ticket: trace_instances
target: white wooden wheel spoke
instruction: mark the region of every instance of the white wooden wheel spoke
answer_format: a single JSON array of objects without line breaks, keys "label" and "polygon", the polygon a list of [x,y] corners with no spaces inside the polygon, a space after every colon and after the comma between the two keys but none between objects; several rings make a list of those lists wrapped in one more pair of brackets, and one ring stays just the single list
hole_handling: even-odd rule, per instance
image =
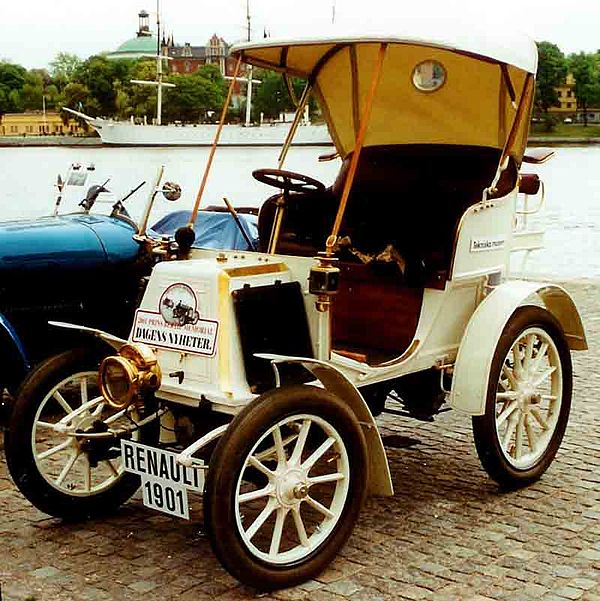
[{"label": "white wooden wheel spoke", "polygon": [[80,392],[82,404],[84,404],[88,402],[88,384],[87,379],[84,375],[80,380]]},{"label": "white wooden wheel spoke", "polygon": [[35,422],[35,426],[41,428],[55,429],[55,424],[47,422],[40,420],[39,420]]},{"label": "white wooden wheel spoke", "polygon": [[99,417],[102,413],[103,409],[104,411],[105,404],[103,401],[99,401],[98,405],[91,414],[95,417]]},{"label": "white wooden wheel spoke", "polygon": [[538,438],[534,430],[528,415],[524,415],[524,424],[527,436],[528,444],[531,451],[535,451],[537,447]]},{"label": "white wooden wheel spoke", "polygon": [[502,410],[497,416],[496,419],[497,426],[501,426],[507,418],[508,419],[514,412],[514,411],[518,409],[518,404],[516,401],[512,401],[506,406]]},{"label": "white wooden wheel spoke", "polygon": [[74,450],[55,482],[56,486],[61,486],[65,479],[72,469],[80,454],[79,451]]},{"label": "white wooden wheel spoke", "polygon": [[311,424],[310,420],[306,419],[303,422],[299,432],[293,452],[290,458],[289,463],[294,465],[299,463],[303,452],[310,428]]},{"label": "white wooden wheel spoke", "polygon": [[125,415],[126,411],[127,410],[121,410],[104,420],[103,420],[105,424],[109,425],[109,424],[113,423]]},{"label": "white wooden wheel spoke", "polygon": [[523,453],[524,431],[524,414],[521,413],[519,416],[516,429],[515,438],[514,455],[515,459],[520,459]]},{"label": "white wooden wheel spoke", "polygon": [[306,496],[305,502],[322,514],[326,516],[327,518],[331,519],[335,517],[334,513],[319,502],[310,496]]},{"label": "white wooden wheel spoke", "polygon": [[84,454],[82,463],[83,469],[84,490],[89,493],[91,491],[92,481],[92,476],[91,467],[88,456]]},{"label": "white wooden wheel spoke", "polygon": [[512,350],[513,360],[513,371],[514,375],[518,378],[522,377],[523,371],[523,361],[521,352],[521,348],[520,344],[514,345]]},{"label": "white wooden wheel spoke", "polygon": [[278,465],[280,466],[286,463],[286,454],[279,426],[276,426],[273,431],[273,435],[274,443]]},{"label": "white wooden wheel spoke", "polygon": [[543,342],[540,347],[534,359],[532,364],[532,368],[534,372],[538,370],[544,358],[547,354],[549,348],[549,344],[547,342]]},{"label": "white wooden wheel spoke", "polygon": [[273,557],[278,555],[279,553],[285,520],[288,512],[287,508],[281,506],[277,508],[277,512],[275,524],[273,529],[271,542],[269,552],[269,556]]},{"label": "white wooden wheel spoke", "polygon": [[526,369],[530,368],[533,357],[534,344],[537,337],[532,333],[527,336],[527,343],[525,352],[524,367]]},{"label": "white wooden wheel spoke", "polygon": [[[261,461],[272,459],[276,456],[276,450],[275,446],[271,446],[271,447],[260,452],[254,456]],[[294,441],[298,438],[298,434],[295,433],[282,439],[282,446],[285,448],[289,444]]]},{"label": "white wooden wheel spoke", "polygon": [[274,491],[273,486],[270,484],[265,487],[246,493],[240,495],[238,500],[240,504],[246,503],[271,495]]},{"label": "white wooden wheel spoke", "polygon": [[53,397],[59,404],[62,407],[66,414],[70,414],[74,411],[61,393],[57,390],[53,393]]},{"label": "white wooden wheel spoke", "polygon": [[40,453],[36,456],[38,460],[42,460],[52,456],[68,448],[72,444],[70,439],[65,441],[45,451]]},{"label": "white wooden wheel spoke", "polygon": [[315,485],[324,483],[328,483],[342,480],[345,478],[344,474],[336,472],[337,473],[323,474],[325,475],[316,476],[308,478],[309,485]]},{"label": "white wooden wheel spoke", "polygon": [[332,437],[328,437],[301,465],[302,468],[306,474],[307,474],[314,465],[329,449],[335,443],[335,439]]},{"label": "white wooden wheel spoke", "polygon": [[517,397],[517,393],[514,391],[506,391],[504,392],[500,392],[496,394],[496,399],[499,400],[515,400]]},{"label": "white wooden wheel spoke", "polygon": [[530,410],[531,414],[538,423],[543,430],[547,430],[549,426],[547,420],[543,417],[539,408],[535,407]]},{"label": "white wooden wheel spoke", "polygon": [[538,387],[546,381],[556,370],[556,366],[552,366],[546,370],[535,379],[532,383],[532,387],[536,388]]},{"label": "white wooden wheel spoke", "polygon": [[271,497],[261,512],[250,526],[245,532],[247,539],[250,540],[255,536],[258,531],[264,524],[271,515],[278,505],[275,499]]},{"label": "white wooden wheel spoke", "polygon": [[539,397],[543,400],[547,401],[552,402],[556,401],[558,397],[557,395],[543,394]]},{"label": "white wooden wheel spoke", "polygon": [[[514,374],[512,370],[505,362],[502,367],[502,371],[508,380],[510,385],[510,389],[513,390],[518,387],[517,381]],[[502,382],[500,383],[506,388],[504,389],[509,390]]]},{"label": "white wooden wheel spoke", "polygon": [[309,547],[310,545],[308,537],[303,523],[301,514],[300,510],[300,506],[297,506],[292,509],[292,514],[297,533],[301,544],[305,547]]},{"label": "white wooden wheel spoke", "polygon": [[119,476],[119,472],[117,468],[116,468],[111,460],[108,459],[103,461],[104,464],[106,464],[114,476]]},{"label": "white wooden wheel spoke", "polygon": [[275,473],[258,460],[256,456],[252,456],[248,459],[248,463],[253,467],[262,473],[270,478],[274,476]]},{"label": "white wooden wheel spoke", "polygon": [[516,429],[518,421],[518,418],[513,414],[509,418],[506,429],[502,438],[502,444],[503,448],[507,449],[508,448],[513,435]]}]

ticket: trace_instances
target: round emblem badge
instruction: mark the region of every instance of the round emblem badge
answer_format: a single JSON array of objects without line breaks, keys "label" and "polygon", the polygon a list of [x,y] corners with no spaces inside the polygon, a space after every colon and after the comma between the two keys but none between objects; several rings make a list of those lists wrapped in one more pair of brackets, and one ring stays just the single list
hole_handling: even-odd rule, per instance
[{"label": "round emblem badge", "polygon": [[197,308],[197,300],[193,291],[188,285],[181,283],[170,285],[161,296],[159,310],[165,322],[171,325],[183,326],[187,324],[196,324],[200,317]]}]

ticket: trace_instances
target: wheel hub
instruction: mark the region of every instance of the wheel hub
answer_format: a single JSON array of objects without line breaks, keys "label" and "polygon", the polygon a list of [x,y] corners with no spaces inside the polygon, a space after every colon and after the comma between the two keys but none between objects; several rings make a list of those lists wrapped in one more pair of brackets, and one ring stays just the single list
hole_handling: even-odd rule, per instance
[{"label": "wheel hub", "polygon": [[284,468],[281,474],[278,475],[275,480],[275,486],[276,496],[281,506],[290,508],[298,505],[308,496],[309,486],[305,475],[301,470]]}]

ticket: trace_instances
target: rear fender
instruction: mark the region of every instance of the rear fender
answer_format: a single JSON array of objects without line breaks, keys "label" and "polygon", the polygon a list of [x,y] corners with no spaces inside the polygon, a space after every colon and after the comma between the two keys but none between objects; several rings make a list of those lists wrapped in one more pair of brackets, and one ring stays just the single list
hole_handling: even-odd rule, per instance
[{"label": "rear fender", "polygon": [[472,415],[484,415],[489,375],[493,358],[498,342],[507,323],[517,308],[526,305],[535,305],[544,307],[557,319],[560,324],[567,343],[571,350],[587,350],[587,343],[580,315],[570,295],[560,286],[538,282],[516,281],[509,281],[497,287],[480,303],[467,325],[459,349],[455,364],[449,402],[452,407]]},{"label": "rear fender", "polygon": [[368,490],[372,495],[393,496],[393,486],[386,454],[376,423],[366,403],[357,388],[339,371],[325,362],[313,359],[297,357],[292,357],[270,354],[257,354],[258,357],[270,360],[275,371],[277,386],[281,386],[278,364],[299,364],[312,373],[325,389],[332,393],[349,406],[356,416],[363,429],[369,453],[369,477]]},{"label": "rear fender", "polygon": [[6,387],[13,390],[18,386],[30,369],[30,363],[22,342],[10,322],[4,315],[0,314],[0,355],[2,359],[0,362],[0,396],[2,387]]}]

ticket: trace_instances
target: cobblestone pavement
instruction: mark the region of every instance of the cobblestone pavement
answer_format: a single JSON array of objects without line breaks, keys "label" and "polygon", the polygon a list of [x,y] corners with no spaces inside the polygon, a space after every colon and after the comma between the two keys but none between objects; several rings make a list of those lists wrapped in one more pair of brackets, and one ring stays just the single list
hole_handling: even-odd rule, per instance
[{"label": "cobblestone pavement", "polygon": [[[569,284],[583,314],[591,352],[575,354],[575,389],[572,415],[563,445],[552,467],[539,482],[520,492],[502,493],[481,469],[472,441],[470,420],[453,412],[444,413],[432,424],[387,417],[383,421],[383,433],[401,433],[418,439],[420,443],[407,449],[388,449],[396,495],[392,498],[369,498],[351,540],[331,566],[314,582],[261,597],[265,599],[328,601],[366,601],[438,599],[484,601],[490,599],[555,601],[576,599],[600,601],[600,378],[596,364],[600,353],[600,287],[592,283]],[[138,495],[110,519],[73,525],[49,518],[33,508],[15,491],[2,458],[0,465],[0,578],[3,601],[117,600],[143,597],[146,601],[228,600],[253,599],[257,594],[237,584],[218,564],[202,532],[200,498],[194,499],[191,524],[145,510]]]}]

